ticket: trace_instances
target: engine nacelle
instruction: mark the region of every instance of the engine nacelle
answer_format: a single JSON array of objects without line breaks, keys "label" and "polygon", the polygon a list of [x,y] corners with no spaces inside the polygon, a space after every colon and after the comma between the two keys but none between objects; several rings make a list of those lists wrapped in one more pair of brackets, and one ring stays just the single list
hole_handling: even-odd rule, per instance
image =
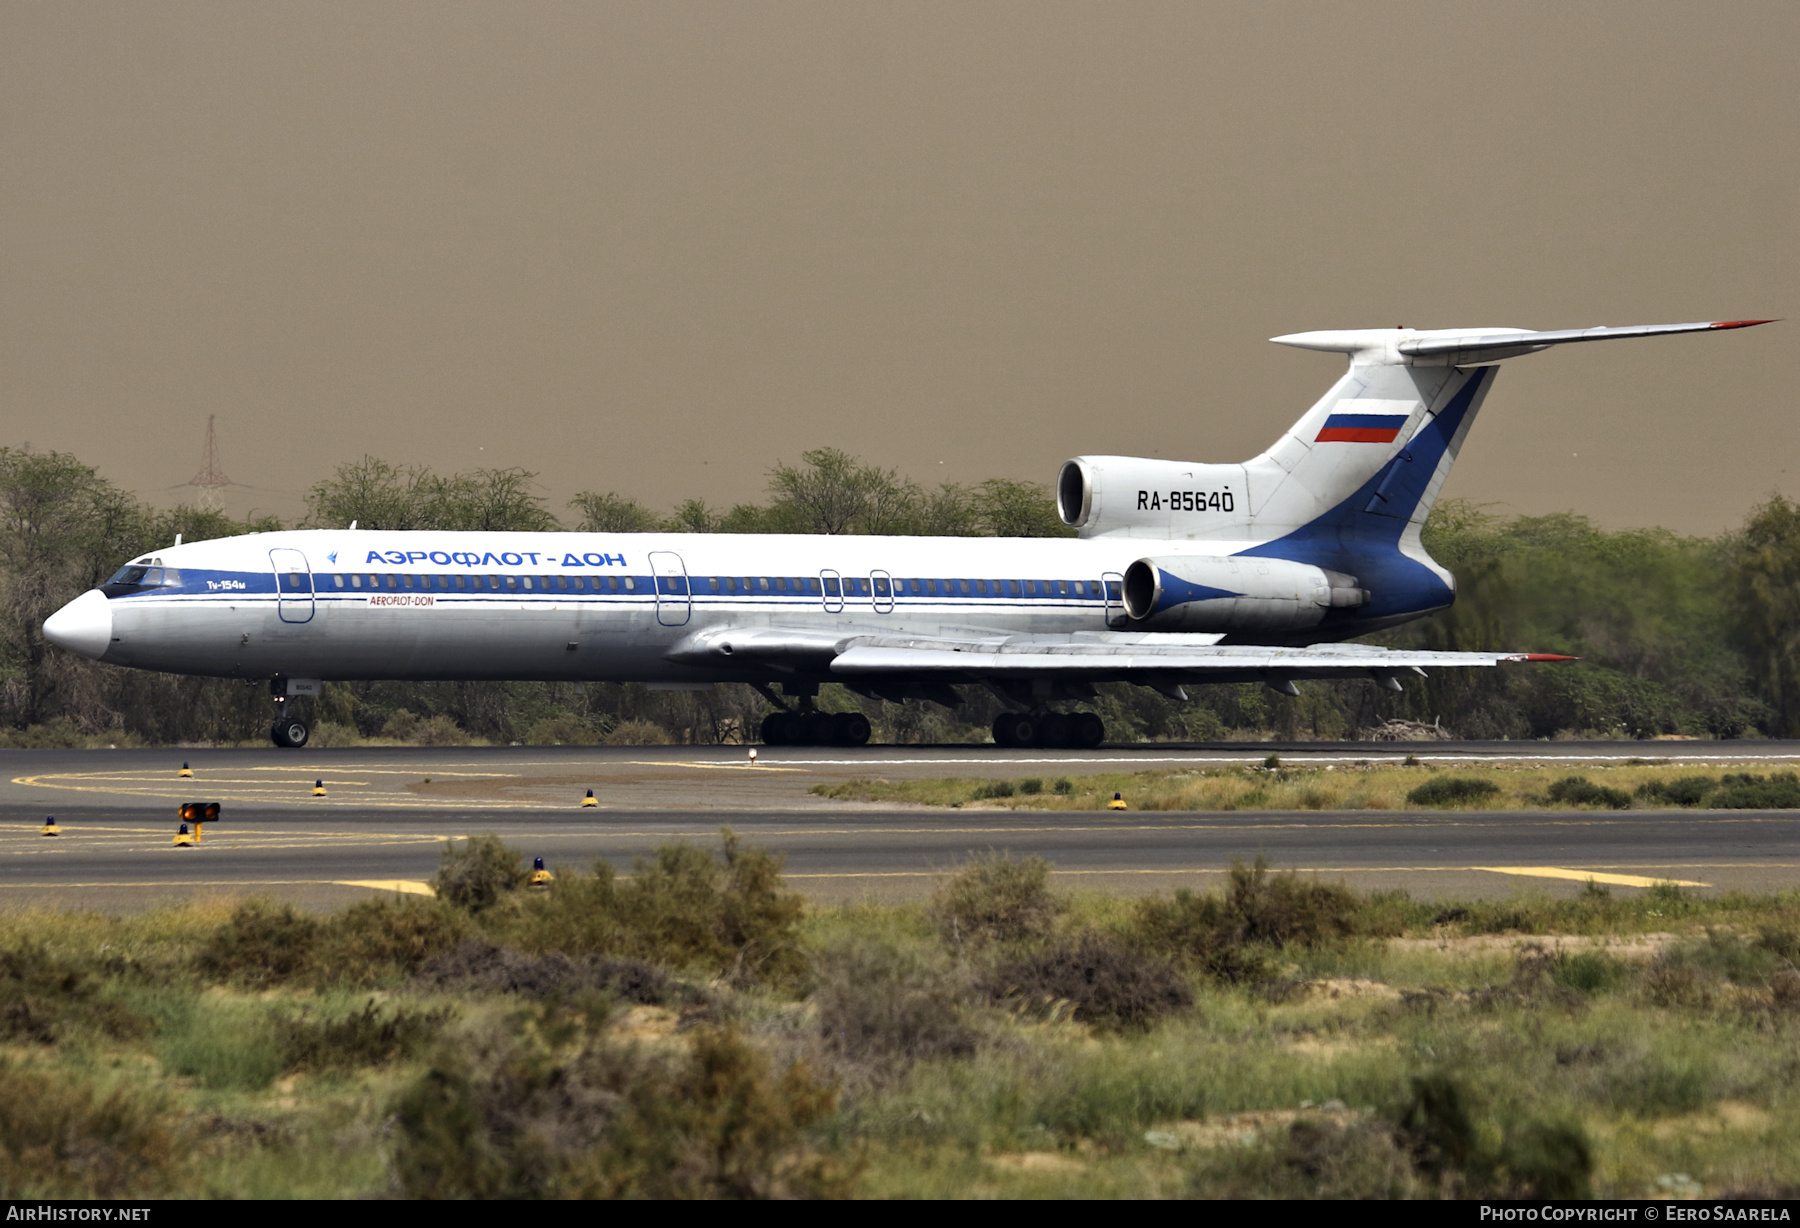
[{"label": "engine nacelle", "polygon": [[1206,632],[1283,631],[1300,630],[1318,625],[1332,607],[1356,607],[1367,603],[1368,591],[1355,586],[1355,578],[1294,561],[1250,556],[1175,556],[1139,559],[1126,569],[1122,602],[1132,621],[1158,629]]},{"label": "engine nacelle", "polygon": [[1136,536],[1161,539],[1242,539],[1249,524],[1250,504],[1245,467],[1240,464],[1204,464],[1118,456],[1079,456],[1064,463],[1056,487],[1058,513],[1066,524],[1081,529],[1083,538],[1105,535]]}]

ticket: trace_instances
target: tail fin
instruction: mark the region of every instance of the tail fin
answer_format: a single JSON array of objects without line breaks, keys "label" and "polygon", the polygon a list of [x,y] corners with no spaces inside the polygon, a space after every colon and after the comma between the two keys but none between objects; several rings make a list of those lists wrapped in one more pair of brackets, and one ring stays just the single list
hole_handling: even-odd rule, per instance
[{"label": "tail fin", "polygon": [[1572,342],[1739,328],[1769,322],[1760,320],[1544,332],[1492,328],[1424,331],[1399,329],[1306,333],[1274,338],[1278,343],[1350,355],[1351,367],[1326,395],[1267,451],[1244,465],[1252,532],[1266,542],[1242,553],[1299,560],[1352,576],[1373,594],[1369,605],[1349,616],[1365,630],[1447,605],[1454,595],[1454,578],[1425,553],[1418,536],[1496,374],[1493,362]]},{"label": "tail fin", "polygon": [[[1349,355],[1352,366],[1342,379],[1267,452],[1247,463],[1252,523],[1261,532],[1289,532],[1337,509],[1374,474],[1385,469],[1389,475],[1358,510],[1422,524],[1494,377],[1483,365],[1569,343],[1750,327],[1770,320],[1733,321],[1536,332],[1509,328],[1352,330],[1303,333],[1273,338],[1276,343]],[[1414,466],[1433,461],[1429,478]]]}]

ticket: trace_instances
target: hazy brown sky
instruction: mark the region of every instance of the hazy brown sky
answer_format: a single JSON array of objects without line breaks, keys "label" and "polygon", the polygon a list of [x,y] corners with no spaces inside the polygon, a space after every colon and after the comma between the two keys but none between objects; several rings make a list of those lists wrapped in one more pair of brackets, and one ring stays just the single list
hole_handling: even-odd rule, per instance
[{"label": "hazy brown sky", "polygon": [[[1800,3],[1076,4],[23,3],[0,8],[0,442],[71,451],[158,503],[197,469],[206,414],[216,413],[232,509],[298,514],[306,486],[362,453],[449,469],[517,464],[537,472],[555,507],[580,488],[617,489],[656,506],[759,498],[771,463],[835,444],[920,479],[1050,478],[1067,455],[1103,451],[1234,462],[1263,449],[1337,374],[1340,359],[1269,346],[1271,334],[1328,327],[1502,325],[1546,328],[1800,314]],[[1748,332],[1573,348],[1509,362],[1446,491],[1526,513],[1575,508],[1607,523],[1715,532],[1774,489],[1800,496],[1800,319]]]}]

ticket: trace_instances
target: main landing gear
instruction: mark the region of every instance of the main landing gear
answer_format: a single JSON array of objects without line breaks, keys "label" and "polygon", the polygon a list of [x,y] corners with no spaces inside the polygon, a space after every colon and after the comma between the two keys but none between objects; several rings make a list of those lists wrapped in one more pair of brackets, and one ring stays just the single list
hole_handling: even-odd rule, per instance
[{"label": "main landing gear", "polygon": [[287,700],[285,679],[277,678],[270,682],[271,695],[278,714],[271,727],[270,736],[275,746],[283,748],[299,748],[305,746],[310,736],[310,728],[304,720],[286,715],[285,708]]},{"label": "main landing gear", "polygon": [[1009,748],[1040,747],[1047,748],[1095,748],[1104,740],[1105,731],[1102,719],[1090,711],[1068,714],[1046,711],[1026,713],[1014,712],[1003,713],[995,719],[992,729],[995,745]]},{"label": "main landing gear", "polygon": [[777,712],[765,717],[760,727],[761,739],[765,745],[778,746],[828,745],[833,746],[862,746],[868,742],[872,731],[868,718],[859,712],[842,712],[834,713],[813,710],[797,712]]},{"label": "main landing gear", "polygon": [[765,717],[759,727],[762,743],[771,746],[862,746],[868,742],[872,731],[869,720],[860,712],[826,712],[815,709],[818,683],[791,682],[782,684],[783,692],[797,704],[791,711],[767,684],[751,683],[768,701],[780,710]]}]

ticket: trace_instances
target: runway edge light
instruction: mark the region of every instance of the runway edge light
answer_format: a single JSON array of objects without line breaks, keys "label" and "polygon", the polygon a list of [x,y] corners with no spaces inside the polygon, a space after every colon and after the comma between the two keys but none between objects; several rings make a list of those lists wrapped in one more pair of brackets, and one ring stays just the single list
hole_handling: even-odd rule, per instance
[{"label": "runway edge light", "polygon": [[181,823],[172,843],[177,847],[192,847],[195,841],[189,832],[188,823]]},{"label": "runway edge light", "polygon": [[544,861],[542,857],[535,857],[528,885],[534,888],[540,888],[547,887],[553,880],[553,875],[544,867]]},{"label": "runway edge light", "polygon": [[178,778],[193,778],[193,772],[188,762],[184,761],[178,774]]},{"label": "runway edge light", "polygon": [[1120,793],[1115,792],[1113,799],[1108,804],[1108,809],[1113,810],[1124,810],[1128,808]]},{"label": "runway edge light", "polygon": [[589,788],[581,802],[581,807],[597,807],[598,803],[593,790]]},{"label": "runway edge light", "polygon": [[56,820],[55,816],[47,816],[40,833],[44,836],[57,836],[61,834],[61,829]]},{"label": "runway edge light", "polygon": [[327,791],[323,783],[322,779],[316,779],[315,784],[312,789],[312,796],[319,797],[327,796]]}]

